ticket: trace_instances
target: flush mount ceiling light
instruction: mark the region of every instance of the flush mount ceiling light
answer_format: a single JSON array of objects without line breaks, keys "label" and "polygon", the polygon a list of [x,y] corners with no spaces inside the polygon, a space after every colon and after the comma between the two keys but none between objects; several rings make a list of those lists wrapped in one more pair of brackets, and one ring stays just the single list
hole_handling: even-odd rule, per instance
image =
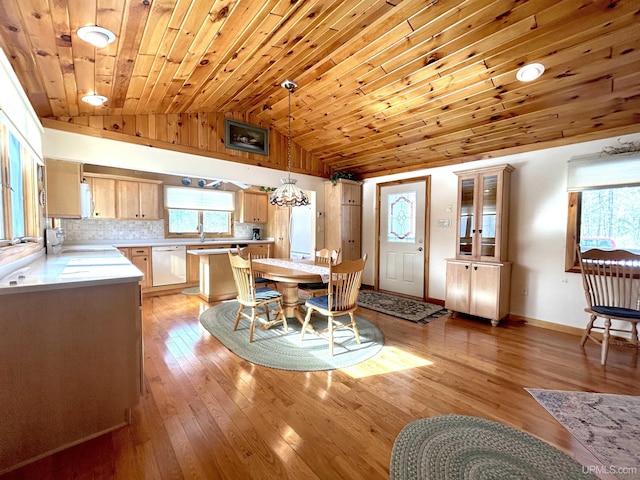
[{"label": "flush mount ceiling light", "polygon": [[287,156],[288,160],[287,164],[288,178],[281,179],[282,185],[272,192],[269,200],[271,204],[279,206],[287,206],[291,207],[309,205],[310,201],[305,192],[296,185],[296,180],[291,178],[290,172],[291,166],[291,96],[295,89],[298,85],[294,81],[286,80],[280,85],[288,90],[288,132],[287,141],[288,151]]},{"label": "flush mount ceiling light", "polygon": [[540,77],[544,72],[545,68],[542,64],[538,63],[534,63],[523,66],[519,69],[515,77],[520,81],[527,82],[532,81]]},{"label": "flush mount ceiling light", "polygon": [[85,26],[78,29],[77,33],[79,38],[97,47],[103,47],[113,42],[116,38],[114,33],[102,27],[96,26]]},{"label": "flush mount ceiling light", "polygon": [[100,106],[106,102],[107,101],[107,97],[95,94],[89,94],[91,95],[86,95],[82,97],[82,101],[89,104],[93,106]]}]

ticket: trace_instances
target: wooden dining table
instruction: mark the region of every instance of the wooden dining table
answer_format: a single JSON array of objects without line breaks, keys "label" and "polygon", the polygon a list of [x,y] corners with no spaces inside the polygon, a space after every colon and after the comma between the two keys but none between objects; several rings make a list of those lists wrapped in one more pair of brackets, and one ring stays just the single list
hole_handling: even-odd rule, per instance
[{"label": "wooden dining table", "polygon": [[324,281],[328,281],[329,269],[327,266],[315,265],[313,259],[302,260],[290,259],[266,258],[252,260],[253,270],[265,278],[279,282],[279,290],[283,296],[283,307],[287,318],[295,318],[299,320],[302,325],[304,322],[304,312],[301,308],[298,295],[298,283],[312,283]]}]

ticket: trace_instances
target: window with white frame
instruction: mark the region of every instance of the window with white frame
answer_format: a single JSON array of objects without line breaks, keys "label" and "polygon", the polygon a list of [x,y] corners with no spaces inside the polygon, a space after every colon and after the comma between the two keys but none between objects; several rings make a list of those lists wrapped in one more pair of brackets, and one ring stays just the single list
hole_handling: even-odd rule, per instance
[{"label": "window with white frame", "polygon": [[189,187],[165,186],[164,195],[165,193],[166,229],[166,237],[195,237],[203,233],[210,236],[233,236],[233,230],[234,192],[221,191],[201,188]]}]

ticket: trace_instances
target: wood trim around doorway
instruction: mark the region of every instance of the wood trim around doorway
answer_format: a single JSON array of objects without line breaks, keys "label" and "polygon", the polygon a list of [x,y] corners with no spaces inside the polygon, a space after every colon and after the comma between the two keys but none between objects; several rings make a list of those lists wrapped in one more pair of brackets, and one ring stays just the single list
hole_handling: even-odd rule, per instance
[{"label": "wood trim around doorway", "polygon": [[430,253],[430,219],[431,175],[419,177],[410,178],[376,184],[376,207],[375,230],[375,254],[376,266],[374,276],[374,290],[379,292],[380,258],[380,234],[381,188],[409,183],[413,183],[425,181],[425,209],[424,213],[425,217],[424,266],[424,280],[422,301],[427,301],[428,298],[429,261]]}]

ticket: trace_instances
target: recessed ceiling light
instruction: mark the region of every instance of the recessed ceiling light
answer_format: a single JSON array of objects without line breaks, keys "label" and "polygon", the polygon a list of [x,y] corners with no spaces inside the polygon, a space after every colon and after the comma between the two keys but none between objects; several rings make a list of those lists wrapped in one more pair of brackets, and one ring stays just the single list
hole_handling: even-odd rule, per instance
[{"label": "recessed ceiling light", "polygon": [[82,101],[89,104],[93,106],[100,106],[106,102],[107,101],[107,97],[95,94],[91,94],[82,97]]},{"label": "recessed ceiling light", "polygon": [[542,64],[538,63],[533,63],[524,66],[517,71],[516,78],[519,80],[525,82],[532,81],[540,77],[544,72],[545,68]]},{"label": "recessed ceiling light", "polygon": [[116,38],[114,33],[102,27],[96,26],[85,26],[78,29],[77,34],[83,40],[97,47],[103,47],[113,42]]}]

